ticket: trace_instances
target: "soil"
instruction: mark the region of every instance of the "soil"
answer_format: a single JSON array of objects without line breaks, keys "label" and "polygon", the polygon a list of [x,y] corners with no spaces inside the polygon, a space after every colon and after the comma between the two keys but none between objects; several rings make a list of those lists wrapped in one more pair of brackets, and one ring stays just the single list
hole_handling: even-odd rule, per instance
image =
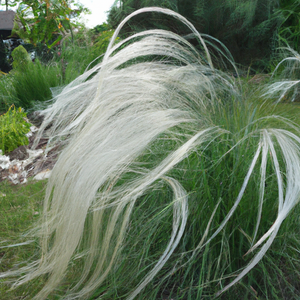
[{"label": "soil", "polygon": [[[34,177],[39,174],[47,173],[49,177],[49,175],[55,164],[56,163],[59,151],[61,150],[59,146],[56,146],[46,153],[46,148],[48,139],[44,137],[40,139],[38,144],[33,150],[32,147],[36,136],[36,132],[32,132],[32,134],[29,138],[29,144],[25,146],[21,146],[17,148],[11,152],[2,157],[4,162],[0,167],[0,182],[4,180],[8,180],[15,184],[26,183],[28,177]],[[36,119],[32,118],[29,122],[35,125],[40,125],[40,119],[36,123]],[[37,130],[36,126],[34,130]]]}]

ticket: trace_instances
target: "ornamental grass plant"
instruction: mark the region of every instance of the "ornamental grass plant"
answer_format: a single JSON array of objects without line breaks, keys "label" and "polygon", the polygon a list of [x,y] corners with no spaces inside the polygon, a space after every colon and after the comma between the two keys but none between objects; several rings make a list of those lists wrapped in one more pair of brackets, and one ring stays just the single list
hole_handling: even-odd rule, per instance
[{"label": "ornamental grass plant", "polygon": [[30,64],[23,70],[19,71],[18,69],[12,74],[13,78],[14,86],[19,103],[20,106],[26,109],[31,109],[35,104],[38,101],[42,103],[52,98],[51,88],[61,85],[61,78],[60,69],[58,65],[45,65],[37,60],[35,62]]},{"label": "ornamental grass plant", "polygon": [[[101,63],[84,73],[64,88],[49,107],[43,111],[45,117],[38,138],[51,124],[49,148],[60,142],[64,147],[48,181],[41,220],[31,234],[39,241],[40,253],[28,264],[16,267],[1,274],[0,278],[16,277],[14,287],[43,278],[40,290],[32,299],[148,299],[211,299],[215,296],[225,299],[295,299],[300,296],[299,278],[299,243],[300,157],[300,126],[288,117],[291,113],[283,106],[275,106],[273,101],[261,96],[260,92],[214,67],[204,39],[185,18],[167,9],[147,8],[135,12],[122,21],[113,36]],[[182,37],[166,30],[149,30],[135,34],[113,45],[124,23],[137,14],[155,12],[172,16],[185,24],[198,39],[201,51],[197,50]]]}]

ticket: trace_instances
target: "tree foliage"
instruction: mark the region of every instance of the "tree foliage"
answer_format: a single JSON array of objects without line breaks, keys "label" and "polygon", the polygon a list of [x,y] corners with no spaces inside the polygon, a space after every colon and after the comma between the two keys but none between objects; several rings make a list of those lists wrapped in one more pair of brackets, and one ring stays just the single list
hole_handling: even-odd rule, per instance
[{"label": "tree foliage", "polygon": [[74,26],[74,22],[72,21],[82,13],[88,11],[83,5],[76,2],[76,0],[40,0],[42,1],[34,0],[14,0],[13,4],[19,3],[17,11],[17,17],[13,31],[13,33],[17,35],[27,42],[36,45],[39,43],[47,45],[48,48],[51,48],[59,42],[66,33],[70,31],[72,35],[72,26]]},{"label": "tree foliage", "polygon": [[292,48],[299,52],[300,48],[299,44],[300,30],[300,0],[280,0],[280,7],[277,11],[277,13],[282,19],[281,25],[279,29],[279,36],[280,40],[284,42],[285,44],[289,44]]},{"label": "tree foliage", "polygon": [[[253,64],[257,66],[265,59],[269,59],[272,52],[278,45],[277,31],[282,20],[281,15],[275,12],[279,7],[279,0],[243,0],[239,1],[231,0],[168,0],[161,1],[153,0],[144,0],[140,1],[130,0],[121,0],[115,2],[109,13],[108,22],[112,27],[116,26],[123,18],[137,9],[147,6],[158,6],[172,9],[184,16],[193,23],[198,31],[212,36],[223,42],[231,52],[237,62],[247,64]],[[174,24],[174,20],[168,24],[165,17],[157,16],[157,14],[151,17],[142,19],[134,18],[127,27],[127,30],[135,30],[141,27],[161,23],[165,25]],[[179,28],[179,33],[184,35],[184,30]],[[171,30],[178,29],[171,25]]]},{"label": "tree foliage", "polygon": [[7,12],[8,8],[8,7],[12,7],[17,5],[17,1],[19,0],[0,0],[0,5],[5,5],[6,9]]},{"label": "tree foliage", "polygon": [[7,57],[8,51],[4,44],[2,39],[0,39],[0,71],[5,72],[5,73],[9,71],[10,70],[10,66]]}]

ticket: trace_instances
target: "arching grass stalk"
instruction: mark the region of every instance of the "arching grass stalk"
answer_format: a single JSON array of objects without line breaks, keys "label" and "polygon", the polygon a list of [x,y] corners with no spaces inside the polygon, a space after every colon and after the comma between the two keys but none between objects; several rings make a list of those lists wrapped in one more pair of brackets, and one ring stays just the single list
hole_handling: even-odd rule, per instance
[{"label": "arching grass stalk", "polygon": [[[275,78],[274,82],[266,87],[265,96],[273,97],[278,98],[277,102],[283,101],[287,102],[288,101],[299,101],[299,83],[300,85],[299,74],[300,54],[294,50],[289,47],[281,49],[285,52],[285,56],[276,67],[273,72],[272,77]],[[286,55],[287,52],[289,56]]]},{"label": "arching grass stalk", "polygon": [[[101,299],[127,299],[142,298],[154,299],[166,292],[182,299],[197,299],[204,296],[210,297],[217,291],[224,292],[243,277],[260,261],[272,244],[283,221],[300,200],[300,140],[298,127],[287,120],[276,116],[266,116],[262,105],[254,105],[243,99],[232,78],[214,68],[204,42],[199,34],[187,20],[172,11],[158,8],[140,9],[124,20],[116,31],[101,64],[86,72],[66,87],[51,106],[44,111],[45,118],[40,134],[50,125],[50,146],[60,141],[65,144],[49,180],[45,198],[42,222],[37,231],[41,247],[41,258],[25,267],[2,274],[2,277],[23,275],[15,282],[16,286],[45,274],[48,280],[34,299],[45,299],[58,288],[71,267],[78,264],[80,273],[62,297],[66,299],[87,299],[91,296]],[[196,51],[192,45],[176,34],[162,30],[151,30],[136,34],[113,46],[114,40],[126,21],[138,13],[157,12],[172,15],[188,26],[202,43],[203,52]],[[249,262],[245,262],[243,256],[247,251],[252,252],[261,247]],[[234,273],[244,268],[238,276]]]}]

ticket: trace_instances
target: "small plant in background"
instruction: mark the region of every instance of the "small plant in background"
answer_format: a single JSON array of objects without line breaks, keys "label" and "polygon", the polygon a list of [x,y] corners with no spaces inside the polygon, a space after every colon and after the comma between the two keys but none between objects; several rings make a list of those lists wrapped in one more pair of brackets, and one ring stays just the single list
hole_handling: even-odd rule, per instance
[{"label": "small plant in background", "polygon": [[31,58],[25,48],[21,45],[20,45],[12,51],[11,56],[12,54],[13,61],[12,65],[15,70],[17,70],[22,71],[27,69],[30,64],[32,64]]},{"label": "small plant in background", "polygon": [[16,109],[13,104],[6,113],[0,116],[0,148],[4,154],[12,151],[18,147],[22,145],[28,145],[28,139],[26,135],[29,132],[31,124],[27,122],[26,117],[26,113],[20,108]]}]

